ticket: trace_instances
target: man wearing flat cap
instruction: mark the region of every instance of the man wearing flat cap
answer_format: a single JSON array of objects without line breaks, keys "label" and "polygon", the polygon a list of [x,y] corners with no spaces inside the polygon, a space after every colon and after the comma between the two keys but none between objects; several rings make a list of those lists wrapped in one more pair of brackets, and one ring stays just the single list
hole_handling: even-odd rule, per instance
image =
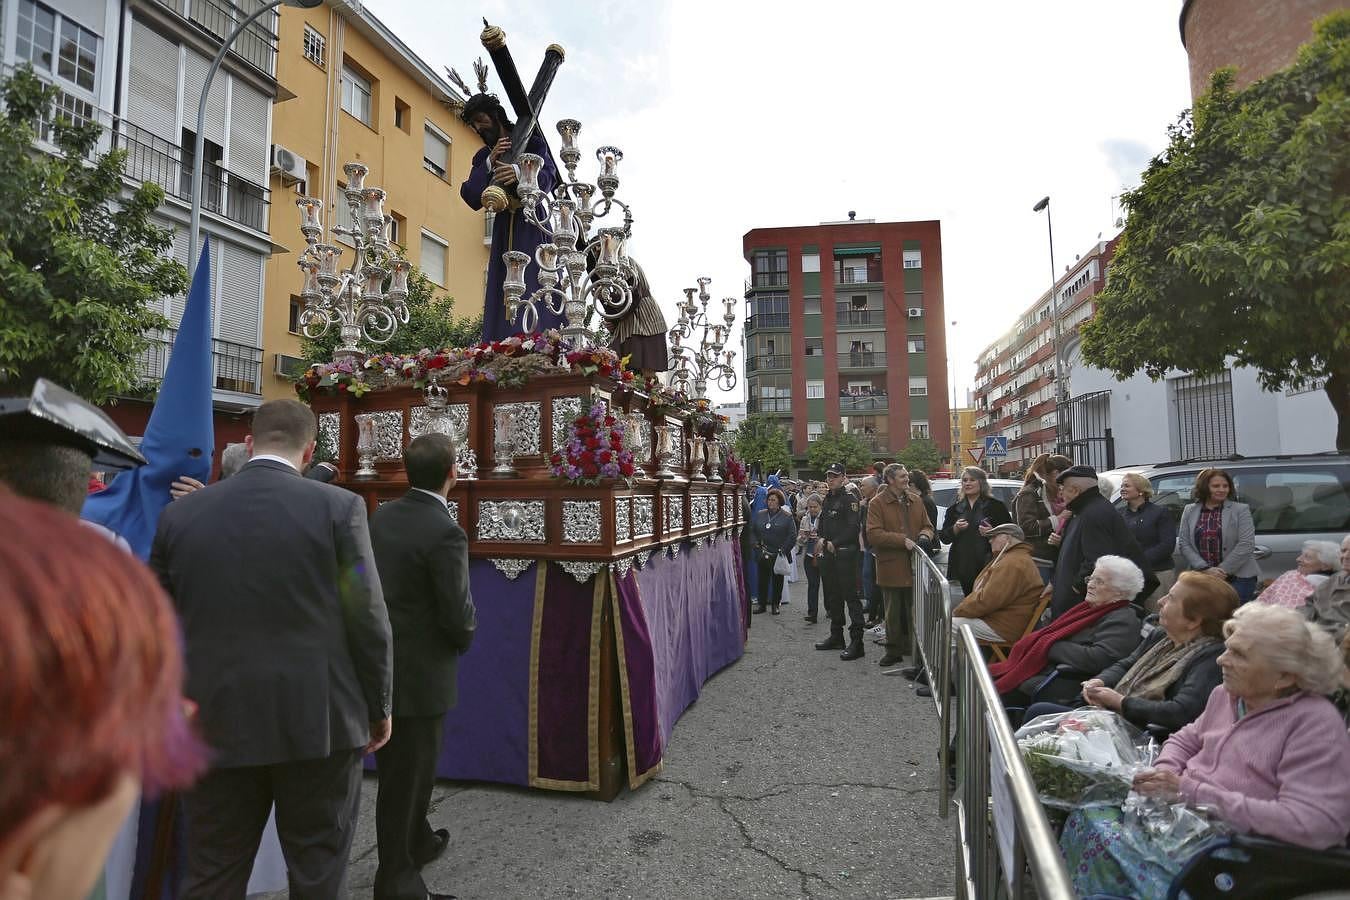
[{"label": "man wearing flat cap", "polygon": [[1120,515],[1099,489],[1097,472],[1090,466],[1076,465],[1059,473],[1057,480],[1071,516],[1066,524],[1053,578],[1052,619],[1057,618],[1085,598],[1087,581],[1099,557],[1107,555],[1123,556],[1136,564],[1145,575],[1145,588],[1135,599],[1139,604],[1157,587],[1158,582],[1142,550]]},{"label": "man wearing flat cap", "polygon": [[953,610],[952,627],[954,632],[962,625],[970,625],[977,639],[997,643],[1013,643],[1024,634],[1045,588],[1022,529],[1016,524],[1004,523],[987,532],[993,557],[976,578],[973,589]]}]

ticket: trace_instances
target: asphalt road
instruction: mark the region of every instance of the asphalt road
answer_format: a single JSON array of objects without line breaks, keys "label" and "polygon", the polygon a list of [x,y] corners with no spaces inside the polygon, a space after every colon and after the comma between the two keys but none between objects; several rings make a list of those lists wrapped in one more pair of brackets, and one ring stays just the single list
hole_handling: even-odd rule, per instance
[{"label": "asphalt road", "polygon": [[[660,777],[606,804],[571,795],[480,784],[442,783],[433,797],[432,826],[451,830],[448,853],[425,869],[429,888],[469,900],[524,900],[530,898],[912,898],[952,895],[954,854],[952,823],[937,816],[936,718],[931,701],[917,698],[906,680],[879,674],[881,648],[868,641],[865,659],[848,663],[812,647],[827,627],[803,622],[805,582],[801,582],[780,616],[755,615],[745,657],[714,677],[675,728]],[[350,878],[352,897],[369,897],[375,871],[374,804],[376,782],[367,779]]]}]

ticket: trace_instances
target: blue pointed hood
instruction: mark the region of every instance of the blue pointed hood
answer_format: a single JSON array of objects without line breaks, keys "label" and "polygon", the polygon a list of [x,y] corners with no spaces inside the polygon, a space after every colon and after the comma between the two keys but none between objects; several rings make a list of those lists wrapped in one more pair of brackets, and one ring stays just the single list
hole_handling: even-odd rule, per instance
[{"label": "blue pointed hood", "polygon": [[169,487],[179,476],[188,475],[205,483],[209,479],[214,441],[212,398],[211,300],[210,239],[205,239],[168,364],[140,446],[147,465],[118,475],[105,490],[87,498],[82,513],[83,519],[101,524],[125,538],[139,558],[147,561],[160,513],[171,500]]}]

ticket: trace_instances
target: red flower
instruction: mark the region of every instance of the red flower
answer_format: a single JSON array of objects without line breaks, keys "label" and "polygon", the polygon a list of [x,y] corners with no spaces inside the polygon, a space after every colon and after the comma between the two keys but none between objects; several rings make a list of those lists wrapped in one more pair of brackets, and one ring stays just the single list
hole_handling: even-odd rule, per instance
[{"label": "red flower", "polygon": [[612,461],[613,455],[612,451],[608,450],[603,450],[598,455],[598,461],[602,464],[606,464]]},{"label": "red flower", "polygon": [[429,358],[426,362],[426,367],[429,369],[440,369],[446,367],[448,361],[446,357],[442,355],[437,355]]},{"label": "red flower", "polygon": [[593,437],[588,437],[584,439],[585,447],[590,450],[594,450],[599,447],[599,442],[597,438]]},{"label": "red flower", "polygon": [[604,420],[604,424],[609,427],[613,427],[616,423],[615,417],[611,415],[607,415]]},{"label": "red flower", "polygon": [[634,476],[635,468],[632,462],[624,462],[620,464],[620,471],[623,476],[628,477]]},{"label": "red flower", "polygon": [[592,461],[588,460],[582,464],[582,470],[585,475],[592,477],[598,476],[599,472],[598,466]]}]

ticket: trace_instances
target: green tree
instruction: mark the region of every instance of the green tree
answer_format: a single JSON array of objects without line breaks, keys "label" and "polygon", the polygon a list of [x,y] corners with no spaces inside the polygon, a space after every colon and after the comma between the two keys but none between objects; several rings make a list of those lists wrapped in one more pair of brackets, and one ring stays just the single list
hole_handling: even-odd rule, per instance
[{"label": "green tree", "polygon": [[[139,356],[149,345],[148,333],[169,324],[153,305],[164,296],[183,293],[188,285],[185,268],[164,255],[173,233],[155,226],[150,215],[164,201],[161,187],[147,182],[124,196],[122,175],[127,153],[121,149],[94,156],[101,129],[97,122],[78,125],[51,115],[57,89],[43,83],[25,66],[0,83],[0,195],[6,199],[0,206],[0,383],[8,390],[26,390],[38,376],[49,378],[99,404],[139,388]],[[33,149],[40,131],[60,152],[51,155]]]},{"label": "green tree", "polygon": [[929,439],[912,439],[905,448],[898,453],[897,460],[909,469],[917,469],[922,471],[926,474],[931,474],[940,468],[944,458],[939,448]]},{"label": "green tree", "polygon": [[1083,326],[1083,359],[1124,379],[1141,370],[1158,380],[1171,368],[1212,375],[1229,367],[1229,360],[1256,369],[1264,389],[1300,388],[1320,380],[1339,418],[1337,449],[1350,452],[1350,12],[1339,12],[1318,22],[1314,41],[1303,47],[1293,65],[1237,93],[1231,69],[1214,74],[1209,91],[1169,129],[1169,147],[1149,164],[1139,188],[1123,196],[1129,215],[1096,316]]},{"label": "green tree", "polygon": [[749,467],[757,467],[766,475],[779,470],[788,471],[792,461],[789,451],[789,436],[787,430],[779,425],[777,419],[766,414],[758,413],[747,417],[738,427],[734,445],[737,456]]},{"label": "green tree", "polygon": [[871,468],[872,452],[859,436],[826,426],[818,438],[810,444],[807,453],[808,464],[814,469],[822,472],[831,465],[837,462],[842,463],[848,471],[855,472]]},{"label": "green tree", "polygon": [[[437,295],[435,285],[415,265],[410,272],[408,298],[409,322],[400,328],[386,343],[378,345],[363,341],[357,344],[363,351],[373,354],[378,353],[413,354],[423,349],[437,350],[447,347],[460,348],[475,345],[481,341],[482,325],[481,314],[472,318],[456,319],[453,314],[454,299],[446,295]],[[327,332],[315,340],[302,339],[302,355],[308,364],[332,361],[339,340],[338,327],[330,326]]]}]

